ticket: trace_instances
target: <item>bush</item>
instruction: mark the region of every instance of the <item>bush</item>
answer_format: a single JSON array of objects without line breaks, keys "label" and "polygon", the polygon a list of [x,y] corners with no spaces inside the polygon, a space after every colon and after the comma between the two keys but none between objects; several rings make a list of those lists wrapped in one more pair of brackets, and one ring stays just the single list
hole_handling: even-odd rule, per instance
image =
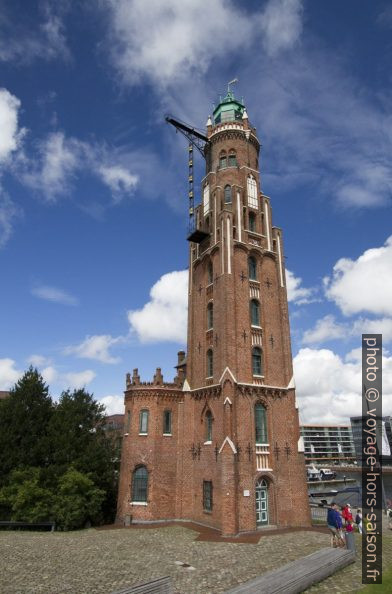
[{"label": "bush", "polygon": [[57,525],[65,530],[75,529],[84,527],[88,523],[98,523],[100,520],[101,506],[105,496],[105,491],[96,487],[91,479],[73,468],[71,468],[59,479],[59,487],[54,506],[54,514]]}]

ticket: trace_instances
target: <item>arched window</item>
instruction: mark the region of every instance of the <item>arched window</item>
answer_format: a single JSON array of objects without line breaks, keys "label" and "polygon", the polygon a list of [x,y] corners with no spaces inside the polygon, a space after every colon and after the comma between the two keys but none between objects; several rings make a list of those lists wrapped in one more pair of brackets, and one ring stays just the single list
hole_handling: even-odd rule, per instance
[{"label": "arched window", "polygon": [[257,209],[258,208],[257,191],[257,186],[255,178],[251,175],[249,175],[247,179],[247,185],[248,205],[249,207]]},{"label": "arched window", "polygon": [[228,166],[230,167],[237,166],[236,154],[234,150],[231,150],[228,157]]},{"label": "arched window", "polygon": [[260,348],[259,347],[255,347],[252,351],[252,371],[253,375],[257,375],[259,376],[263,375],[262,360],[262,352]]},{"label": "arched window", "polygon": [[207,352],[206,358],[207,368],[207,377],[212,377],[213,375],[213,353],[212,349],[209,349]]},{"label": "arched window", "polygon": [[257,280],[257,265],[256,258],[252,256],[250,256],[248,260],[248,272],[249,280]]},{"label": "arched window", "polygon": [[219,167],[220,169],[228,167],[227,166],[227,157],[225,152],[223,152],[220,154],[219,161]]},{"label": "arched window", "polygon": [[207,276],[208,284],[212,284],[213,282],[213,266],[211,261],[208,262],[207,271]]},{"label": "arched window", "polygon": [[213,303],[211,302],[209,302],[207,308],[207,330],[209,330],[213,328]]},{"label": "arched window", "polygon": [[210,410],[209,409],[206,413],[205,417],[206,425],[206,433],[205,438],[206,436],[206,441],[212,441],[212,427],[213,419],[212,414]]},{"label": "arched window", "polygon": [[255,416],[255,436],[256,444],[264,444],[268,443],[267,428],[267,424],[266,409],[261,403],[257,403],[254,410]]},{"label": "arched window", "polygon": [[253,212],[249,212],[249,218],[248,216],[249,223],[248,228],[249,226],[249,231],[254,232],[256,232],[256,214]]},{"label": "arched window", "polygon": [[144,466],[138,466],[134,471],[132,477],[132,502],[147,503],[148,493],[148,469]]},{"label": "arched window", "polygon": [[260,305],[258,301],[254,299],[250,301],[250,311],[251,325],[254,326],[260,326]]},{"label": "arched window", "polygon": [[232,194],[231,187],[230,185],[226,185],[224,189],[224,200],[225,204],[227,203],[231,203],[232,201]]},{"label": "arched window", "polygon": [[145,409],[140,411],[139,418],[139,434],[147,434],[148,432],[148,421],[149,411]]}]

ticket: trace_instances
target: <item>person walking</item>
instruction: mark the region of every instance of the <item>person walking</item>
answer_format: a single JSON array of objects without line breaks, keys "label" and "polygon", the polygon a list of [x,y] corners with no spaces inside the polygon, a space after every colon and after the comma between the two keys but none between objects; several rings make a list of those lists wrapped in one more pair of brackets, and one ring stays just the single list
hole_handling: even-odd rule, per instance
[{"label": "person walking", "polygon": [[363,532],[362,514],[361,509],[357,509],[355,520],[355,523],[357,526],[359,533],[362,534]]},{"label": "person walking", "polygon": [[345,542],[342,531],[342,519],[340,514],[337,508],[337,504],[334,502],[332,502],[328,510],[327,517],[327,525],[331,533],[331,543],[334,548],[341,547],[345,547]]}]

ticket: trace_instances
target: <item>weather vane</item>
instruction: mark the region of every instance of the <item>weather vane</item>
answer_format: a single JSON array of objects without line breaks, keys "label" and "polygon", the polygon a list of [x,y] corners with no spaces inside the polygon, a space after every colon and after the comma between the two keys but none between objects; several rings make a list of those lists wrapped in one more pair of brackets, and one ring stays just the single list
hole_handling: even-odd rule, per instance
[{"label": "weather vane", "polygon": [[230,93],[230,85],[232,85],[238,82],[238,80],[239,79],[235,78],[229,82],[228,85],[228,93]]}]

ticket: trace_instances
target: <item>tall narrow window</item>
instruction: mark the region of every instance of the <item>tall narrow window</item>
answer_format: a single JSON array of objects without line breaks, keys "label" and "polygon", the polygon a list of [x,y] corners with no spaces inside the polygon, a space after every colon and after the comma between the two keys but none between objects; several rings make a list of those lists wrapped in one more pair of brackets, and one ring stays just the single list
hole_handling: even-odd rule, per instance
[{"label": "tall narrow window", "polygon": [[213,304],[214,303],[210,302],[207,307],[207,330],[211,330],[213,327]]},{"label": "tall narrow window", "polygon": [[148,421],[149,411],[144,409],[140,411],[139,420],[139,433],[142,434],[147,434],[148,432]]},{"label": "tall narrow window", "polygon": [[255,375],[259,376],[263,375],[262,360],[262,352],[260,348],[259,347],[255,347],[252,352],[252,369],[253,375]]},{"label": "tall narrow window", "polygon": [[203,509],[206,511],[212,511],[213,503],[213,488],[212,481],[203,481]]},{"label": "tall narrow window", "polygon": [[207,352],[206,360],[207,366],[207,377],[212,377],[213,375],[213,353],[212,349],[209,349]]},{"label": "tall narrow window", "polygon": [[213,282],[213,266],[211,261],[208,262],[207,272],[207,276],[208,284],[212,284]]},{"label": "tall narrow window", "polygon": [[248,260],[248,272],[249,280],[257,280],[257,265],[256,258],[252,256],[250,256]]},{"label": "tall narrow window", "polygon": [[125,433],[129,433],[130,432],[131,418],[131,413],[128,409],[127,413],[127,417],[125,429]]},{"label": "tall narrow window", "polygon": [[251,175],[249,175],[247,179],[247,187],[248,201],[248,205],[249,207],[257,209],[258,207],[257,190],[257,186],[255,178]]},{"label": "tall narrow window", "polygon": [[236,154],[234,151],[230,151],[228,158],[228,166],[230,167],[237,166]]},{"label": "tall narrow window", "polygon": [[171,435],[172,433],[172,411],[170,410],[165,410],[163,414],[163,433],[166,435]]},{"label": "tall narrow window", "polygon": [[203,194],[203,198],[204,216],[206,216],[207,215],[210,209],[210,194],[209,183],[207,182],[204,187]]},{"label": "tall narrow window", "polygon": [[219,167],[220,169],[228,167],[227,166],[227,159],[225,151],[220,154],[219,161]]},{"label": "tall narrow window", "polygon": [[264,444],[268,443],[267,430],[266,408],[260,403],[257,403],[254,410],[255,414],[255,436],[256,444]]},{"label": "tall narrow window", "polygon": [[232,192],[231,187],[230,185],[226,185],[224,189],[224,200],[225,204],[227,203],[231,203],[232,201]]},{"label": "tall narrow window", "polygon": [[210,410],[209,409],[206,413],[205,417],[206,423],[206,433],[205,438],[206,436],[206,442],[211,442],[212,440],[212,427],[213,419],[212,414]]},{"label": "tall narrow window", "polygon": [[260,305],[258,301],[254,299],[250,301],[250,309],[251,325],[254,326],[260,326]]},{"label": "tall narrow window", "polygon": [[134,470],[132,477],[132,502],[139,503],[147,503],[148,493],[148,469],[144,466],[140,466]]},{"label": "tall narrow window", "polygon": [[256,232],[256,216],[254,212],[249,212],[249,219],[248,217],[249,223],[249,231],[254,232]]}]

